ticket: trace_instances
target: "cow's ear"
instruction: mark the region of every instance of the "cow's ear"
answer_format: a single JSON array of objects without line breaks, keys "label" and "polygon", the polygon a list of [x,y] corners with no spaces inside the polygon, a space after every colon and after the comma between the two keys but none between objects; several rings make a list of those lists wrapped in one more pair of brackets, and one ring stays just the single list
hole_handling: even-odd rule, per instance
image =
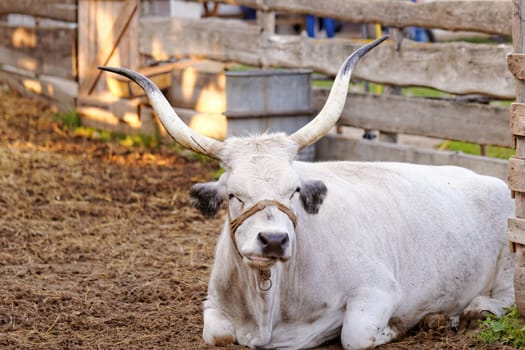
[{"label": "cow's ear", "polygon": [[190,190],[190,199],[191,205],[200,211],[204,216],[209,217],[215,215],[220,208],[223,201],[222,197],[219,190],[218,182],[214,181],[216,182],[201,183],[193,185]]},{"label": "cow's ear", "polygon": [[304,208],[307,213],[312,214],[317,214],[324,199],[326,197],[327,189],[326,185],[321,181],[313,180],[303,182],[300,188],[300,198],[302,202]]}]

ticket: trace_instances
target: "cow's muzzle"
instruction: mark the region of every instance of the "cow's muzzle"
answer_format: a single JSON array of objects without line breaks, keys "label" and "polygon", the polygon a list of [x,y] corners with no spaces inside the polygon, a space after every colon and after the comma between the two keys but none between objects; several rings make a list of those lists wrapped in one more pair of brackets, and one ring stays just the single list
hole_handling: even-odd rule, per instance
[{"label": "cow's muzzle", "polygon": [[[295,229],[297,222],[297,218],[295,214],[291,209],[279,202],[274,200],[261,200],[234,219],[231,219],[230,208],[227,209],[230,229],[231,238],[235,248],[241,259],[242,255],[237,245],[235,238],[235,234],[238,228],[243,224],[246,219],[269,206],[274,206],[289,217]],[[260,232],[257,237],[259,244],[261,245],[263,254],[267,257],[274,258],[281,258],[284,254],[285,249],[289,243],[289,237],[287,233],[270,233]]]},{"label": "cow's muzzle", "polygon": [[263,255],[272,258],[281,258],[284,254],[287,247],[289,243],[289,238],[288,233],[272,233],[260,232],[257,237],[258,242],[262,248]]}]

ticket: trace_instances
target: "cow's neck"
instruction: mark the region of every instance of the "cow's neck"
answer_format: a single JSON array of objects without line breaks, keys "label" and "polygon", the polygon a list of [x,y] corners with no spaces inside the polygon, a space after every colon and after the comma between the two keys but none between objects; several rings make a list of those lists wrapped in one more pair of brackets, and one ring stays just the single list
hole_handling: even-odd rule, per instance
[{"label": "cow's neck", "polygon": [[280,282],[283,271],[282,263],[278,263],[268,270],[261,270],[247,266],[240,258],[236,260],[235,264],[241,283],[236,287],[242,289],[241,293],[245,300],[248,313],[253,322],[256,327],[259,334],[254,340],[257,344],[253,345],[263,345],[269,343],[271,339],[273,326],[275,321],[275,317],[279,314],[281,298],[280,292],[281,286]]},{"label": "cow's neck", "polygon": [[261,340],[265,340],[264,344],[270,341],[273,324],[275,315],[279,307],[280,275],[281,273],[280,268],[277,264],[270,269],[265,271],[249,268],[245,266],[245,271],[247,278],[255,282],[248,283],[249,287],[247,291],[250,295],[250,299],[253,301],[251,313],[260,331]]},{"label": "cow's neck", "polygon": [[[287,302],[283,299],[283,291],[281,283],[287,279],[294,266],[289,263],[276,263],[270,270],[271,287],[267,290],[269,282],[264,280],[266,275],[257,269],[249,266],[245,263],[235,249],[228,230],[224,230],[219,241],[216,259],[210,282],[211,289],[209,295],[216,305],[220,305],[223,312],[234,322],[234,326],[237,330],[237,336],[247,335],[247,339],[237,340],[244,344],[251,344],[252,348],[264,346],[271,341],[273,326],[280,321],[282,304]],[[290,261],[295,260],[294,255]],[[292,252],[297,251],[293,248]]]}]

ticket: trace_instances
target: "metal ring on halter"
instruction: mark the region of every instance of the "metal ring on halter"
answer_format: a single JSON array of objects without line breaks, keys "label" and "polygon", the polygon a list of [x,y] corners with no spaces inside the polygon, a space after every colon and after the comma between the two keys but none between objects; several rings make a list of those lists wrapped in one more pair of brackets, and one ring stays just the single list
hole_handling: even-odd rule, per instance
[{"label": "metal ring on halter", "polygon": [[[270,290],[272,287],[272,283],[271,279],[267,279],[269,280],[263,280],[259,281],[258,286],[260,290],[265,292]],[[266,287],[262,286],[264,285],[262,284],[266,282],[269,282],[269,285]]]},{"label": "metal ring on halter", "polygon": [[[271,272],[269,269],[263,270],[264,269],[259,269],[259,275],[260,279],[258,283],[258,286],[260,290],[265,291],[265,292],[270,290],[271,289],[273,284],[271,278]],[[270,284],[266,287],[265,288],[263,284],[267,282]]]}]

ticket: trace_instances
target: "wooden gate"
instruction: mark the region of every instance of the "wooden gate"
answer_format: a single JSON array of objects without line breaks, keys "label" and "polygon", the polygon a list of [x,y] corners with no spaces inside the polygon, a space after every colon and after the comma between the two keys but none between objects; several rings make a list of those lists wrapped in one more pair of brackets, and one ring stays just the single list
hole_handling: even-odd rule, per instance
[{"label": "wooden gate", "polygon": [[507,61],[509,69],[516,79],[516,102],[512,104],[510,111],[510,129],[515,142],[516,151],[516,155],[509,160],[508,175],[508,182],[514,196],[516,205],[516,218],[509,218],[509,223],[508,228],[511,251],[515,253],[515,261],[516,267],[514,279],[515,284],[516,304],[520,314],[525,315],[525,20],[525,0],[513,0],[513,4],[514,8],[512,22],[513,38],[513,53],[507,57]]}]

